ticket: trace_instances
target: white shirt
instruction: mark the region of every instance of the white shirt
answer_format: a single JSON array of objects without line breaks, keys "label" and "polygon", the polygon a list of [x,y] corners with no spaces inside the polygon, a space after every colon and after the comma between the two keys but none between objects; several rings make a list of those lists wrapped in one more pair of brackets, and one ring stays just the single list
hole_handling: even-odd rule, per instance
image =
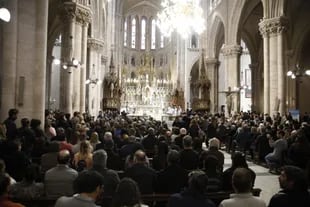
[{"label": "white shirt", "polygon": [[230,199],[226,199],[221,202],[219,206],[220,207],[259,207],[266,207],[266,203],[261,199],[252,195],[251,193],[247,193],[243,194],[232,194],[230,195]]}]

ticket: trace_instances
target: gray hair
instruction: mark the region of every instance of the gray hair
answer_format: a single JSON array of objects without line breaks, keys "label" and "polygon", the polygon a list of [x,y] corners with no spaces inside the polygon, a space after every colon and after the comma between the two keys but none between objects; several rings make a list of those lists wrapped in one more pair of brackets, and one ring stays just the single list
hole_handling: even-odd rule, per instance
[{"label": "gray hair", "polygon": [[111,140],[113,136],[111,132],[105,132],[104,136],[104,140]]},{"label": "gray hair", "polygon": [[105,150],[101,149],[96,151],[93,153],[93,166],[100,166],[105,168],[107,163],[107,154]]}]

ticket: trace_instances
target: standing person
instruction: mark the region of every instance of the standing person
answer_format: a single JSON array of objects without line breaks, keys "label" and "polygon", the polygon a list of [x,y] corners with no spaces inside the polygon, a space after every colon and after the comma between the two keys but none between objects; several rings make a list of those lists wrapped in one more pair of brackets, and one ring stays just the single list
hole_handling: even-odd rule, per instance
[{"label": "standing person", "polygon": [[297,167],[293,166],[284,166],[279,177],[279,183],[282,190],[278,193],[273,196],[270,201],[268,207],[290,207],[294,206],[299,207],[309,207],[310,205],[310,197],[309,193],[307,189],[308,188],[306,175],[305,174],[303,170]]},{"label": "standing person", "polygon": [[214,203],[205,196],[207,183],[208,183],[208,178],[206,174],[202,171],[198,170],[200,171],[194,171],[189,174],[189,186],[187,189],[180,193],[173,194],[170,198],[168,202],[168,207],[188,207],[192,206],[197,207],[215,207]]},{"label": "standing person", "polygon": [[8,115],[9,116],[4,122],[7,131],[6,132],[6,138],[10,140],[12,140],[16,138],[17,136],[17,131],[18,133],[17,127],[15,122],[17,118],[18,112],[18,110],[14,108],[9,110]]},{"label": "standing person", "polygon": [[103,177],[98,172],[91,170],[88,170],[81,172],[75,180],[74,183],[74,187],[77,194],[76,194],[71,197],[61,196],[56,202],[55,207],[100,207],[95,204],[95,203],[103,191]]},{"label": "standing person", "polygon": [[115,195],[113,198],[112,207],[147,207],[147,205],[142,204],[140,191],[138,186],[136,182],[133,179],[129,178],[123,178],[120,182],[116,190]]},{"label": "standing person", "polygon": [[220,207],[236,207],[240,206],[249,207],[266,207],[266,206],[265,202],[261,199],[257,197],[254,197],[251,192],[252,186],[253,185],[252,180],[251,174],[249,170],[245,168],[238,168],[234,171],[232,179],[232,183],[235,193],[230,195],[230,199],[226,199],[221,202],[219,206]]}]

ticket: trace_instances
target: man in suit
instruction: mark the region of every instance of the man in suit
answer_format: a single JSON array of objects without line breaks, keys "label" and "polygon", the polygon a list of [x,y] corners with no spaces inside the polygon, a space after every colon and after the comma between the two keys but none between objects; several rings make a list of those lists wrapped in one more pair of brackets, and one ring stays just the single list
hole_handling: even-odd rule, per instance
[{"label": "man in suit", "polygon": [[136,181],[142,194],[150,194],[154,192],[155,192],[155,186],[157,178],[156,172],[152,169],[147,166],[147,158],[145,152],[141,150],[139,150],[135,152],[134,157],[134,162],[133,166],[125,171],[125,177],[129,177]]},{"label": "man in suit", "polygon": [[162,193],[177,193],[179,192],[187,185],[188,175],[187,171],[179,165],[180,157],[180,155],[178,151],[174,150],[170,150],[167,156],[168,167],[158,173],[157,192]]}]

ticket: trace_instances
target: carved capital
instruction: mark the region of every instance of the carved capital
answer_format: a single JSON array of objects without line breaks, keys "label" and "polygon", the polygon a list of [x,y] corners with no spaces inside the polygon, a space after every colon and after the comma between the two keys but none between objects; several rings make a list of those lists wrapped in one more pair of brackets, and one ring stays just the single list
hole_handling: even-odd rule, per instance
[{"label": "carved capital", "polygon": [[287,18],[282,16],[283,17],[279,17],[268,19],[263,19],[259,24],[259,29],[263,37],[274,36],[286,31],[288,27],[288,20]]},{"label": "carved capital", "polygon": [[92,38],[88,38],[87,43],[87,47],[91,49],[93,49],[99,51],[103,49],[104,45],[104,41],[99,39]]},{"label": "carved capital", "polygon": [[81,4],[77,4],[76,11],[75,10],[76,18],[76,22],[82,24],[82,25],[86,25],[90,23],[92,19],[92,14],[90,8],[82,5]]},{"label": "carved capital", "polygon": [[72,2],[64,2],[61,8],[61,17],[64,22],[69,23],[70,23],[75,20],[76,23],[79,23],[83,25],[86,25],[91,22],[92,16],[92,14],[90,8],[86,6]]},{"label": "carved capital", "polygon": [[222,52],[224,56],[240,55],[242,52],[242,47],[239,45],[224,45],[223,49],[222,47]]}]

